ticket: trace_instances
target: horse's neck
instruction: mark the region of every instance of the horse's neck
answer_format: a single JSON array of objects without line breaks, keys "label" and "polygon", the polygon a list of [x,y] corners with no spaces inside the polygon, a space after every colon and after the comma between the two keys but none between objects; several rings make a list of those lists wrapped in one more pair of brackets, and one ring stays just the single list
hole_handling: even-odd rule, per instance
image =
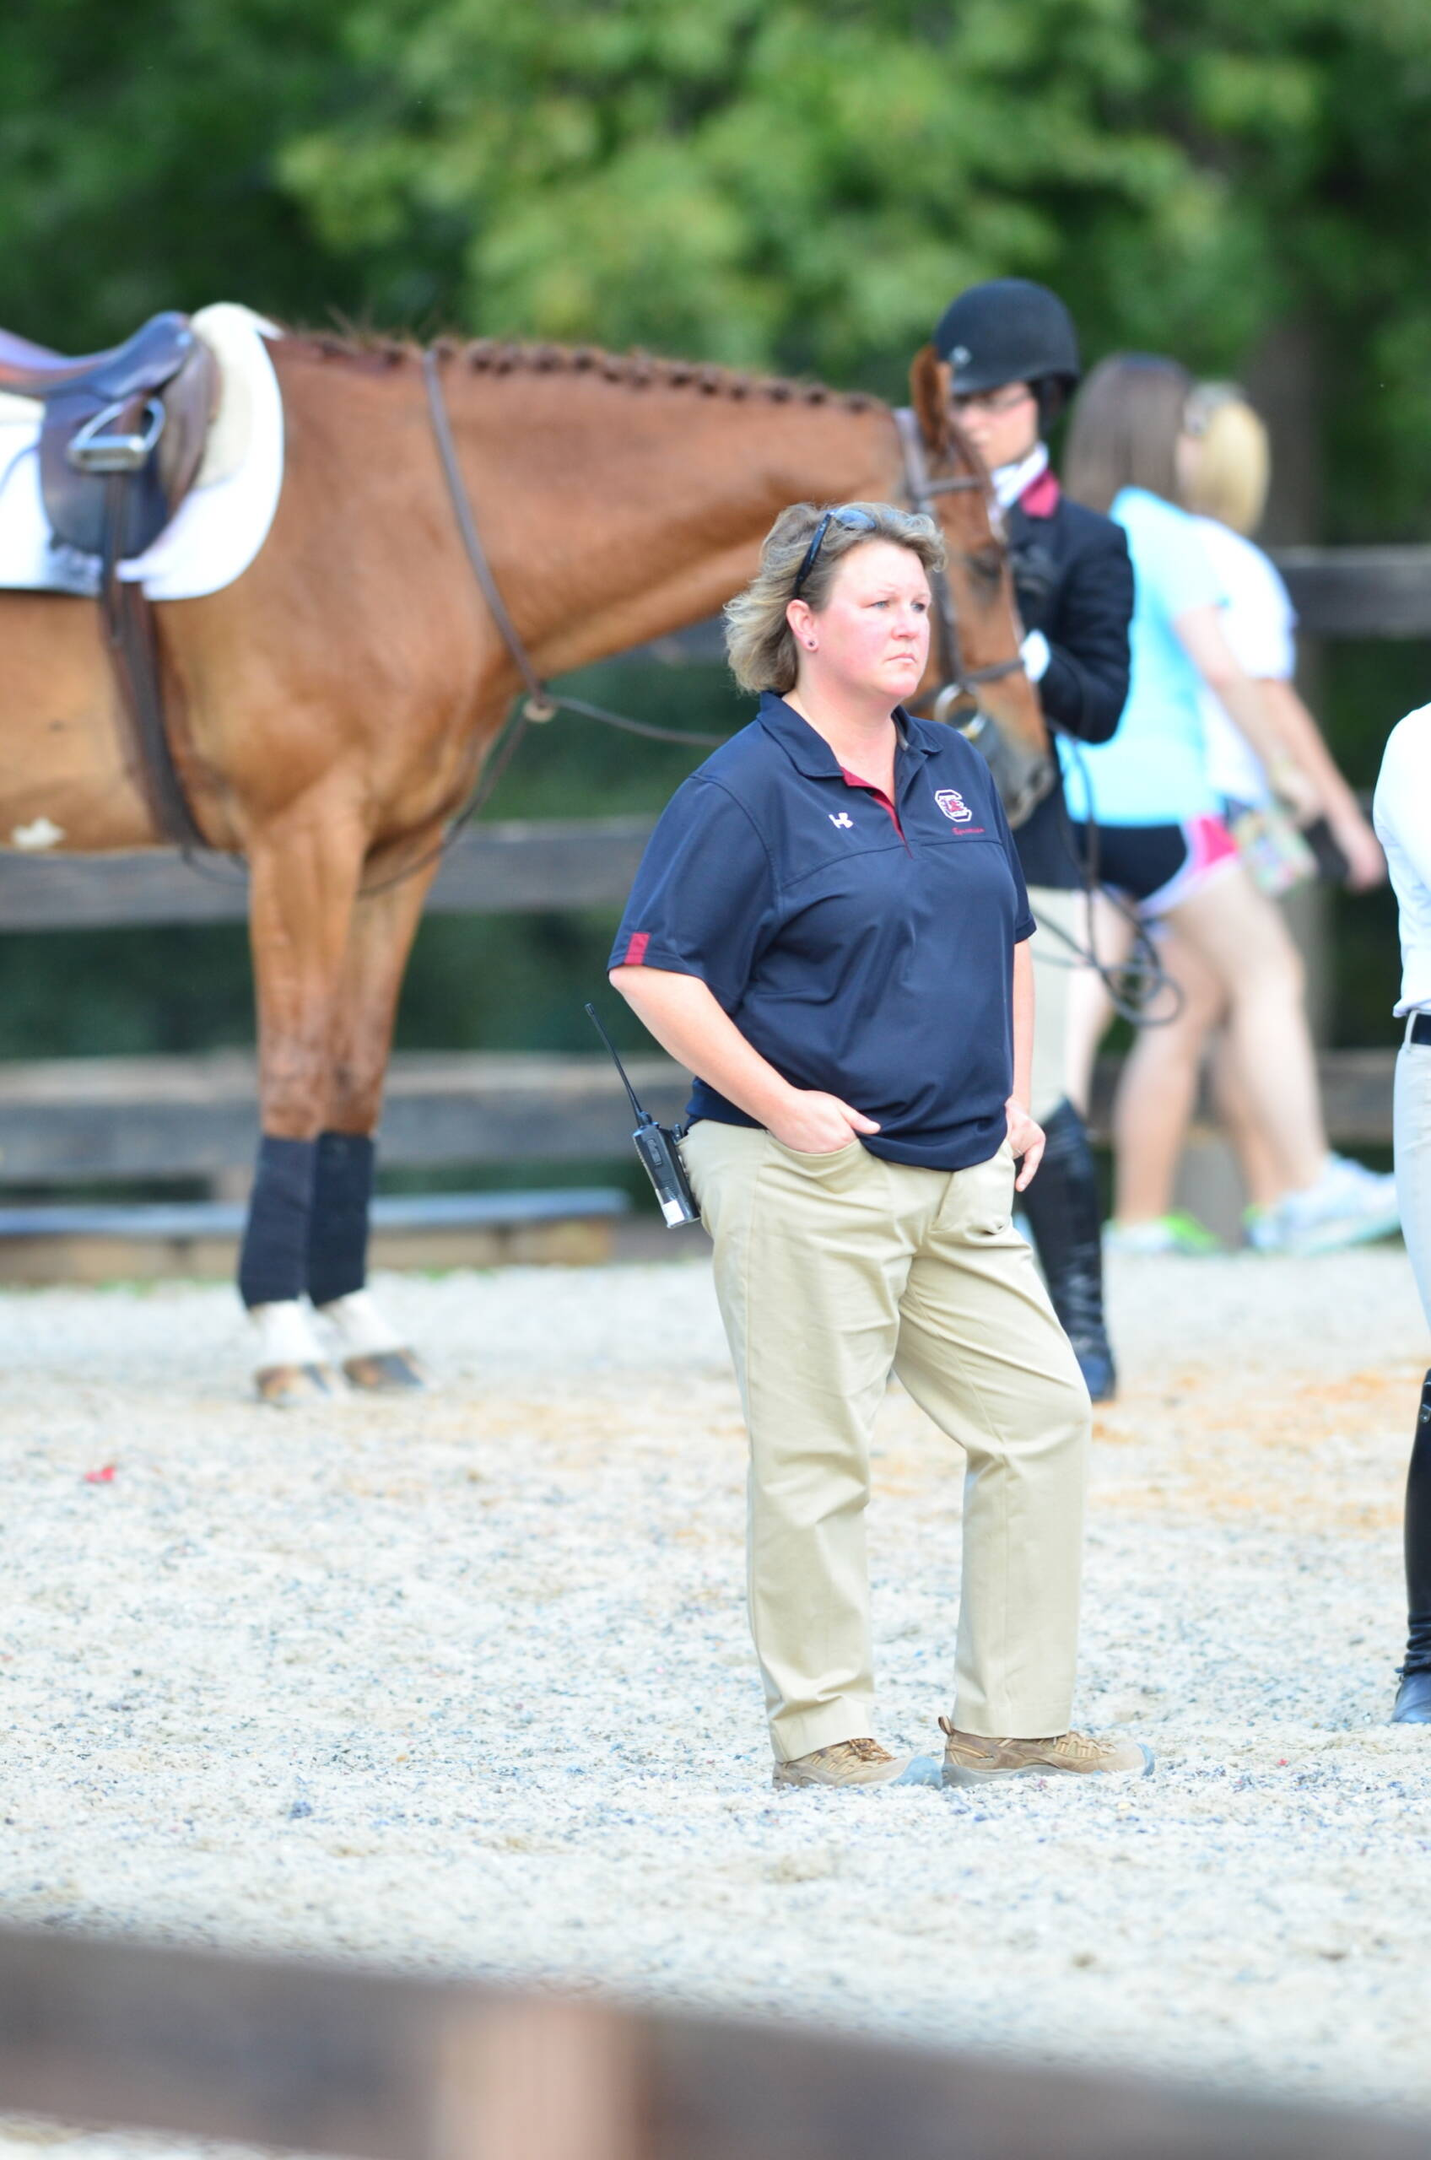
[{"label": "horse's neck", "polygon": [[757,390],[743,398],[655,384],[643,388],[570,374],[452,377],[445,382],[469,496],[504,598],[540,674],[562,673],[709,616],[753,574],[761,541],[780,509],[798,500],[882,499],[897,490],[900,459],[891,414],[883,405],[854,406],[836,397],[814,404],[797,395],[779,404]]}]

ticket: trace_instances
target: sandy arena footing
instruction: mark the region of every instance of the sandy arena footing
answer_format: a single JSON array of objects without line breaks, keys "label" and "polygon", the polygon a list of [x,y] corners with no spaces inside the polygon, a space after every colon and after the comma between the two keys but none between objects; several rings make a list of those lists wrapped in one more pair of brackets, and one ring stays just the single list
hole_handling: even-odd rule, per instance
[{"label": "sandy arena footing", "polygon": [[[383,1961],[413,1970],[552,1980],[957,2045],[1148,2068],[1397,2108],[1431,2108],[1431,1731],[1387,1726],[1403,1626],[1399,1501],[1427,1343],[1400,1247],[1316,1260],[1142,1260],[1114,1266],[1111,1300],[1126,1384],[1098,1423],[1079,1718],[1136,1731],[1158,1750],[1157,1777],[1134,1786],[1030,1780],[996,1793],[773,1794],[742,1597],[743,1434],[705,1264],[384,1278],[379,1291],[439,1377],[432,1396],[275,1415],[244,1400],[246,1341],[232,1292],[208,1286],[0,1294],[0,1443],[4,1464],[0,1916],[24,1924]],[[884,1740],[931,1750],[947,1695],[959,1570],[960,1463],[912,1403],[892,1390],[879,1431],[871,1540]],[[53,2136],[14,2125],[15,2151]]]}]

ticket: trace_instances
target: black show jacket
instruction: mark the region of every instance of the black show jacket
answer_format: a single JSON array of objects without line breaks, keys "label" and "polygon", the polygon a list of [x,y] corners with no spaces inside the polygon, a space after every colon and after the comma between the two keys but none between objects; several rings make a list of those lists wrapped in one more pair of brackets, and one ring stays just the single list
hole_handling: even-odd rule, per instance
[{"label": "black show jacket", "polygon": [[[1104,743],[1114,734],[1127,697],[1129,681],[1129,630],[1134,598],[1133,572],[1124,531],[1115,521],[1069,500],[1046,471],[1004,515],[1018,602],[1025,630],[1041,630],[1050,647],[1050,662],[1037,690],[1050,727],[1088,743]],[[1014,836],[1027,885],[1068,889],[1082,882],[1068,848],[1061,786],[1044,800]]]}]

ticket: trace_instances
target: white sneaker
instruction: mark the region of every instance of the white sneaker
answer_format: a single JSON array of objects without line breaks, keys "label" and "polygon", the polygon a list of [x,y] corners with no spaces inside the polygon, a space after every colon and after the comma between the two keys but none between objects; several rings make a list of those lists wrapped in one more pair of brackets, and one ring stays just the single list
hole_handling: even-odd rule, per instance
[{"label": "white sneaker", "polygon": [[1306,1190],[1289,1194],[1273,1207],[1261,1210],[1247,1222],[1250,1243],[1260,1252],[1312,1255],[1390,1236],[1401,1227],[1394,1178],[1369,1171],[1364,1166],[1332,1155],[1316,1183]]},{"label": "white sneaker", "polygon": [[1329,1174],[1334,1174],[1353,1189],[1377,1191],[1384,1199],[1394,1199],[1396,1188],[1394,1172],[1379,1173],[1353,1158],[1347,1158],[1333,1152],[1328,1155]]}]

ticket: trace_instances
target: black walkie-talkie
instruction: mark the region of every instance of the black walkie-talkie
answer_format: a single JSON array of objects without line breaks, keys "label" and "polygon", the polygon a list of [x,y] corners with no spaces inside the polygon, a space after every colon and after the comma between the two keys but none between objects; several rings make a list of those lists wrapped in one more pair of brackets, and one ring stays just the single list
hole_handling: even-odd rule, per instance
[{"label": "black walkie-talkie", "polygon": [[660,1124],[640,1103],[619,1056],[592,1003],[586,1003],[585,1010],[609,1051],[627,1094],[638,1123],[632,1136],[636,1151],[650,1179],[667,1228],[699,1220],[699,1212],[679,1150],[677,1132]]}]

